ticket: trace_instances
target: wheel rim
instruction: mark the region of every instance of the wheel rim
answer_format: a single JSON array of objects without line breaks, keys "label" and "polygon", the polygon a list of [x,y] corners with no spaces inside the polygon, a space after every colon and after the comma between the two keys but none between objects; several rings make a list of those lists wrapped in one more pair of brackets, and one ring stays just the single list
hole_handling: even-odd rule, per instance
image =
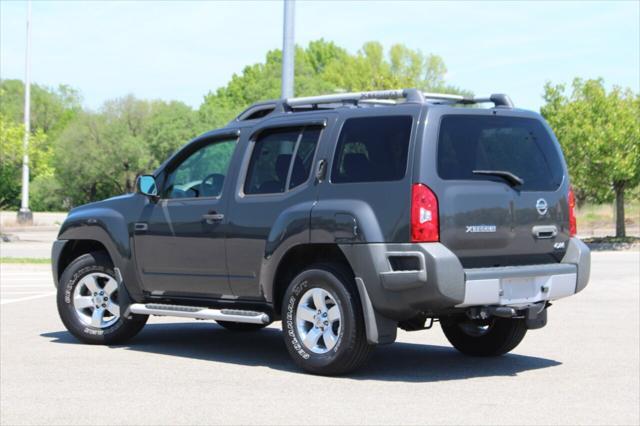
[{"label": "wheel rim", "polygon": [[338,343],[340,337],[341,325],[341,318],[342,314],[339,306],[331,293],[321,288],[313,288],[304,293],[297,306],[296,315],[296,321],[297,331],[303,345],[312,352],[318,354],[323,354],[328,352],[334,348]]},{"label": "wheel rim", "polygon": [[79,320],[85,325],[101,329],[108,328],[120,319],[120,312],[117,294],[117,283],[115,279],[107,274],[94,272],[82,277],[74,289],[73,300],[73,306]]}]

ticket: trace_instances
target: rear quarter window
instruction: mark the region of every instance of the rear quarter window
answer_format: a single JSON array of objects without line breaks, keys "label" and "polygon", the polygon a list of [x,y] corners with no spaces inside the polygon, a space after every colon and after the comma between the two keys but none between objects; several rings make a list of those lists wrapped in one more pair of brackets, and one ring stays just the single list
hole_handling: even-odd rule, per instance
[{"label": "rear quarter window", "polygon": [[451,115],[443,117],[441,121],[438,141],[437,168],[440,177],[449,180],[493,180],[503,182],[500,177],[473,174],[474,170],[509,171],[525,181],[518,189],[529,191],[555,191],[563,181],[563,167],[558,151],[549,133],[540,121],[528,118],[512,117]]},{"label": "rear quarter window", "polygon": [[347,119],[342,128],[338,141],[332,167],[331,182],[336,183],[387,181],[400,180],[405,176],[407,165],[407,159],[412,123],[412,116],[383,116],[381,117],[364,117]]}]

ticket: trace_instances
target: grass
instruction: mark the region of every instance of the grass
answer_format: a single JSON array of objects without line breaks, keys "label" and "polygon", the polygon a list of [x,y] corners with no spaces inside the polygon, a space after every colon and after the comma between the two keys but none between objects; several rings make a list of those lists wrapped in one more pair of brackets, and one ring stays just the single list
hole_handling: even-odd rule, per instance
[{"label": "grass", "polygon": [[631,244],[640,243],[640,238],[632,236],[624,237],[618,237],[608,236],[606,237],[592,237],[582,239],[586,243],[595,243],[622,244]]},{"label": "grass", "polygon": [[[615,219],[613,203],[607,204],[591,204],[587,203],[576,210],[578,229],[611,228],[615,228]],[[625,204],[625,224],[628,226],[637,226],[640,222],[640,200],[636,199],[630,199]]]},{"label": "grass", "polygon": [[0,257],[0,264],[50,264],[51,260],[48,258],[39,258],[17,257]]}]

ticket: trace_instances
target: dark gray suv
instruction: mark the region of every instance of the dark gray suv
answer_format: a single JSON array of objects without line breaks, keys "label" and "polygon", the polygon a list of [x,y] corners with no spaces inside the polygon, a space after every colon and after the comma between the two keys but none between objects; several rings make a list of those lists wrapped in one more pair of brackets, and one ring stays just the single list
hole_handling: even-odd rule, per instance
[{"label": "dark gray suv", "polygon": [[75,208],[64,223],[52,251],[53,274],[58,290],[57,306],[66,328],[84,343],[116,344],[139,333],[150,314],[212,320],[234,332],[255,332],[275,321],[282,321],[285,344],[295,362],[307,372],[338,375],[362,366],[374,345],[393,343],[398,327],[409,331],[429,328],[437,320],[451,344],[465,354],[480,356],[502,355],[516,347],[528,330],[544,327],[550,302],[582,291],[589,279],[590,257],[588,248],[575,236],[574,198],[560,147],[547,123],[536,113],[515,109],[507,95],[472,98],[407,89],[276,100],[253,105],[222,129],[206,133],[186,144],[152,174],[138,178],[138,192]]}]

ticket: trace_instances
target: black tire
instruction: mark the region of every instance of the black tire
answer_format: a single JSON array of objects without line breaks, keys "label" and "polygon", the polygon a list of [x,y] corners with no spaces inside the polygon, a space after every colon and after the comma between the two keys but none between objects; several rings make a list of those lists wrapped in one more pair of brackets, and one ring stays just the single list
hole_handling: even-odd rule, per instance
[{"label": "black tire", "polygon": [[525,319],[492,318],[486,321],[472,320],[464,316],[453,316],[451,317],[440,318],[441,327],[446,337],[453,346],[461,352],[468,355],[486,357],[503,355],[514,349],[523,339],[527,331]]},{"label": "black tire", "polygon": [[107,275],[115,279],[112,262],[107,254],[103,252],[92,252],[81,256],[74,260],[64,271],[59,281],[57,295],[57,306],[60,317],[67,330],[82,342],[90,344],[102,344],[107,345],[123,343],[137,334],[144,326],[148,318],[148,315],[135,315],[130,319],[114,317],[114,323],[104,328],[96,327],[83,323],[77,313],[73,303],[73,296],[75,288],[84,277],[92,273],[99,273]]},{"label": "black tire", "polygon": [[219,325],[226,329],[231,331],[242,332],[249,332],[258,331],[266,327],[268,324],[241,323],[228,321],[216,321]]},{"label": "black tire", "polygon": [[[282,320],[283,334],[286,346],[295,363],[307,372],[323,375],[335,375],[344,374],[360,367],[367,361],[373,346],[368,344],[365,333],[365,327],[361,304],[355,284],[349,273],[339,265],[329,264],[315,264],[305,269],[292,280],[284,296],[282,306]],[[310,289],[319,288],[328,293],[335,302],[331,307],[338,306],[340,314],[339,324],[332,331],[337,337],[335,345],[329,349],[327,344],[323,342],[325,353],[316,353],[305,346],[298,330],[296,316],[300,302]],[[324,335],[320,339],[324,342]],[[332,303],[331,299],[325,299]]]}]

